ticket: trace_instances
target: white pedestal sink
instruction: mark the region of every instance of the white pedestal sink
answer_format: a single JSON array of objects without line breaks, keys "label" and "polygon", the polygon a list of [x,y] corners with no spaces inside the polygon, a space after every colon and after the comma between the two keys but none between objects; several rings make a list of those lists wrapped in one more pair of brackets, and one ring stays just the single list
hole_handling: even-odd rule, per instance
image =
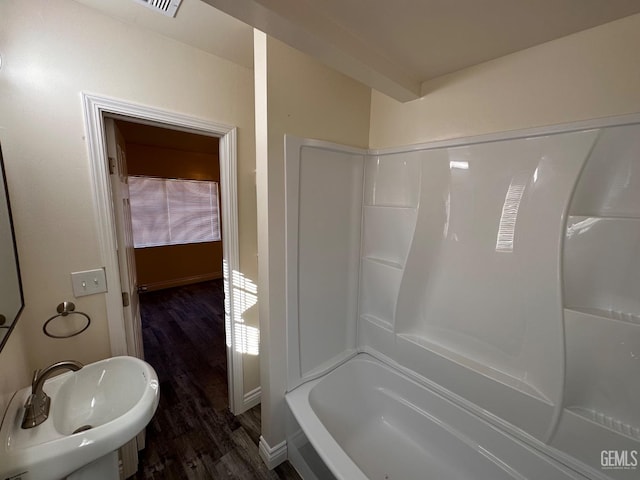
[{"label": "white pedestal sink", "polygon": [[123,356],[111,358],[87,365],[77,372],[64,373],[45,382],[44,390],[51,398],[50,417],[38,426],[28,429],[21,428],[24,405],[31,392],[31,386],[18,391],[10,403],[0,430],[0,479],[58,480],[63,478],[101,480],[118,479],[117,449],[135,437],[150,421],[157,407],[159,399],[159,386],[156,373],[149,364],[136,358]]}]

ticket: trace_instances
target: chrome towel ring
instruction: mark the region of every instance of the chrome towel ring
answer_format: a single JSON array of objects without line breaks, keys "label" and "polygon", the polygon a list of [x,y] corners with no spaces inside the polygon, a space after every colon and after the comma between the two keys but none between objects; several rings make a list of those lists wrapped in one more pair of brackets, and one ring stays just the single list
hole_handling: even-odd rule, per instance
[{"label": "chrome towel ring", "polygon": [[[75,303],[64,301],[57,306],[57,314],[49,318],[43,325],[43,332],[48,336],[52,338],[69,338],[78,335],[86,330],[90,326],[91,320],[87,314],[83,312],[75,311]],[[50,332],[48,328],[53,320],[60,317],[65,317],[73,314],[76,314],[85,317],[86,323],[80,330],[66,335],[58,335]]]}]

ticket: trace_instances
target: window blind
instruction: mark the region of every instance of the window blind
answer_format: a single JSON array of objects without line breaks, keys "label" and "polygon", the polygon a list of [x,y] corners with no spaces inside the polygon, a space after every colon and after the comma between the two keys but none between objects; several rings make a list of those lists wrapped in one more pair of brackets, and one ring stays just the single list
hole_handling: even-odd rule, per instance
[{"label": "window blind", "polygon": [[131,176],[129,180],[129,188],[134,244],[135,248],[218,241],[221,239],[220,234],[218,182]]}]

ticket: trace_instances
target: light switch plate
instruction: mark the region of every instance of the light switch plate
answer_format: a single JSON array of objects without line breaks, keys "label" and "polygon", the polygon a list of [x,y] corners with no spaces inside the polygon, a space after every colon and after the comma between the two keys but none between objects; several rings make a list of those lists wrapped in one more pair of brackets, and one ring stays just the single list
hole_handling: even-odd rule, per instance
[{"label": "light switch plate", "polygon": [[74,296],[77,297],[107,292],[106,277],[104,268],[100,268],[98,269],[76,272],[72,272],[71,276]]}]

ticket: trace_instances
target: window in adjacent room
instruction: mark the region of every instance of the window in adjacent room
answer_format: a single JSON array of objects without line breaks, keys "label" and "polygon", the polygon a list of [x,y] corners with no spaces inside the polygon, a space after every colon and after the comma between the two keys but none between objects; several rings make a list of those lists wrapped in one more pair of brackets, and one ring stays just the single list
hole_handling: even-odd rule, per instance
[{"label": "window in adjacent room", "polygon": [[130,201],[135,248],[194,243],[220,241],[218,182],[178,179],[173,179],[139,176],[130,176],[129,181]]}]

